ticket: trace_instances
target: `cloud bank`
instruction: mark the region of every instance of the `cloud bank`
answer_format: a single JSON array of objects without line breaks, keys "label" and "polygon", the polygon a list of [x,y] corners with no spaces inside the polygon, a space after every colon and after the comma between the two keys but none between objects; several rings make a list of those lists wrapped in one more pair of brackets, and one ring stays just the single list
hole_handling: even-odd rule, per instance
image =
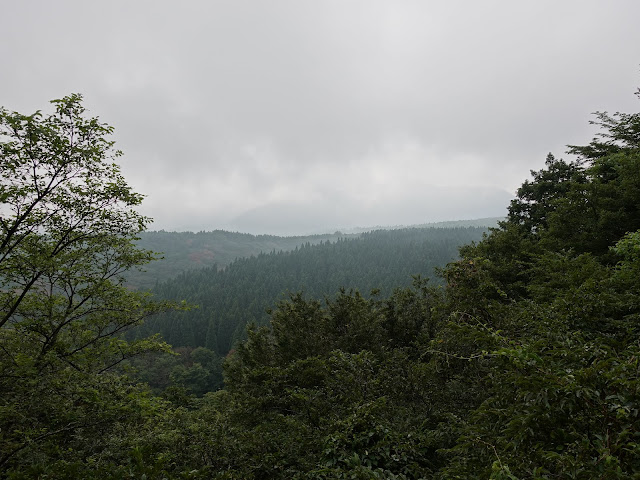
[{"label": "cloud bank", "polygon": [[593,110],[632,111],[638,107],[633,93],[640,82],[640,3],[635,1],[589,2],[532,2],[313,1],[309,0],[152,2],[38,1],[6,3],[0,23],[6,40],[0,47],[4,73],[0,78],[3,106],[25,112],[45,108],[46,101],[74,92],[83,93],[90,111],[115,127],[118,145],[125,153],[121,166],[130,183],[147,196],[142,212],[155,218],[154,228],[202,230],[226,228],[257,233],[300,233],[335,227],[400,224],[503,215],[513,193],[531,169],[541,169],[548,151],[562,157],[566,144],[588,142],[595,131],[588,121]]}]

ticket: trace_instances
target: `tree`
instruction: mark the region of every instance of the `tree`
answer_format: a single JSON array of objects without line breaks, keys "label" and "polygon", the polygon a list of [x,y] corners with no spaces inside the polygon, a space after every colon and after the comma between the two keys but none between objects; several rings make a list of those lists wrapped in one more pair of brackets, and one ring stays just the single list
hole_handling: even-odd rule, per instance
[{"label": "tree", "polygon": [[127,290],[123,284],[122,273],[152,260],[153,253],[136,248],[133,242],[150,220],[135,211],[143,197],[128,186],[114,160],[121,155],[110,138],[113,128],[85,115],[81,95],[74,94],[53,102],[56,111],[48,116],[39,112],[29,115],[0,110],[0,470],[27,465],[49,464],[62,456],[62,451],[82,451],[85,457],[100,447],[107,432],[122,424],[118,418],[137,401],[130,385],[113,370],[123,360],[142,351],[167,349],[167,345],[153,338],[127,342],[121,334],[150,315],[170,306],[153,302],[147,295]]},{"label": "tree", "polygon": [[479,390],[474,406],[456,420],[456,445],[440,450],[449,460],[437,478],[483,479],[490,478],[639,478],[640,454],[636,432],[640,431],[640,398],[638,386],[638,320],[640,313],[640,268],[640,114],[598,114],[596,123],[604,129],[588,146],[570,146],[570,152],[580,157],[571,165],[548,157],[546,170],[533,172],[534,180],[524,184],[510,208],[509,217],[482,242],[461,249],[462,259],[444,269],[450,320],[439,333],[439,356],[444,360],[463,359],[483,373],[474,380],[468,373],[463,381],[464,392]]},{"label": "tree", "polygon": [[509,209],[508,221],[513,224],[520,225],[528,233],[535,233],[548,226],[548,216],[555,209],[554,201],[566,194],[573,182],[580,182],[583,178],[582,168],[578,162],[567,163],[561,159],[557,160],[550,152],[545,161],[546,168],[539,171],[530,171],[534,181],[525,181],[517,192],[517,198],[511,201]]}]

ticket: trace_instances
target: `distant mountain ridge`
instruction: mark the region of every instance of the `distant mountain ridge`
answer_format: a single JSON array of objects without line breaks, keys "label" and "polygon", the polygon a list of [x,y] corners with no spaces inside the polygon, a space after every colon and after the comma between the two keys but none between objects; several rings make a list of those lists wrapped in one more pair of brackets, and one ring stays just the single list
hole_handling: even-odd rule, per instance
[{"label": "distant mountain ridge", "polygon": [[279,250],[248,257],[239,258],[223,269],[213,267],[196,269],[182,273],[178,277],[158,283],[151,291],[160,298],[186,302],[199,307],[187,312],[170,312],[151,319],[138,331],[141,337],[159,332],[172,345],[178,347],[205,347],[223,356],[245,335],[248,323],[264,324],[268,322],[267,310],[290,293],[303,292],[306,297],[319,300],[333,295],[341,288],[357,290],[366,296],[376,290],[381,296],[389,295],[395,288],[409,286],[416,275],[439,282],[434,270],[458,258],[458,247],[481,239],[488,228],[457,226],[377,230],[347,237],[343,236],[334,241],[322,240],[318,244],[305,243],[288,251]]},{"label": "distant mountain ridge", "polygon": [[356,227],[348,229],[342,229],[341,231],[348,234],[369,232],[376,230],[389,230],[413,228],[459,228],[471,227],[490,228],[497,227],[499,222],[505,220],[505,217],[488,217],[483,218],[464,220],[455,220],[434,222],[412,225],[380,226],[370,227]]},{"label": "distant mountain ridge", "polygon": [[338,230],[343,231],[355,226],[383,225],[398,225],[409,226],[419,224],[425,221],[444,221],[463,218],[482,218],[505,215],[507,206],[513,198],[513,194],[500,188],[476,186],[437,186],[429,184],[429,179],[424,178],[424,187],[418,191],[410,189],[390,195],[388,191],[382,190],[375,197],[358,199],[346,192],[336,192],[316,198],[302,198],[295,202],[277,201],[269,202],[243,212],[225,222],[224,228],[228,230],[257,233],[267,233],[277,235],[314,234]]},{"label": "distant mountain ridge", "polygon": [[148,264],[143,272],[133,271],[127,273],[127,282],[129,286],[140,289],[151,289],[156,283],[168,280],[186,271],[211,267],[224,268],[237,259],[245,258],[271,252],[290,251],[307,243],[313,245],[324,242],[347,238],[354,238],[358,236],[337,232],[332,234],[284,237],[269,235],[257,235],[219,230],[207,232],[174,232],[158,231],[142,232],[138,241],[139,247],[159,253],[160,259]]},{"label": "distant mountain ridge", "polygon": [[410,226],[389,226],[361,227],[329,233],[301,236],[258,235],[221,230],[194,232],[183,232],[151,231],[140,234],[138,245],[142,248],[158,252],[162,259],[149,263],[142,272],[134,271],[127,273],[127,282],[130,287],[141,289],[151,289],[157,283],[171,279],[187,271],[211,267],[224,268],[237,259],[246,258],[264,253],[291,251],[306,244],[315,245],[326,242],[335,242],[339,240],[357,238],[364,233],[379,230],[390,230],[420,228],[458,228],[475,227],[486,228],[495,227],[502,218],[497,217],[469,220],[460,220],[430,223]]}]

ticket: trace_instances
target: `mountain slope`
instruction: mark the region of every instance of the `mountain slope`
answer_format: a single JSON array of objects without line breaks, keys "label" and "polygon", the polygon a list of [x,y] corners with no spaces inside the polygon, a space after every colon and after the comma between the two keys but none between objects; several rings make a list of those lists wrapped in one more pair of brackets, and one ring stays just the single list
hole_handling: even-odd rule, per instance
[{"label": "mountain slope", "polygon": [[479,227],[461,228],[419,228],[373,231],[350,240],[324,241],[316,246],[308,242],[290,252],[274,252],[236,260],[224,269],[213,267],[183,273],[176,278],[157,285],[153,291],[160,297],[186,301],[199,307],[188,312],[172,312],[147,322],[140,334],[160,333],[173,346],[207,347],[224,356],[232,347],[234,342],[244,337],[246,325],[251,322],[262,324],[268,321],[266,310],[271,307],[288,292],[303,291],[307,297],[319,299],[332,295],[342,287],[349,287],[367,294],[374,289],[379,289],[382,295],[389,294],[394,288],[409,285],[414,275],[433,278],[434,268],[443,266],[457,257],[458,246],[481,239],[486,229]]}]

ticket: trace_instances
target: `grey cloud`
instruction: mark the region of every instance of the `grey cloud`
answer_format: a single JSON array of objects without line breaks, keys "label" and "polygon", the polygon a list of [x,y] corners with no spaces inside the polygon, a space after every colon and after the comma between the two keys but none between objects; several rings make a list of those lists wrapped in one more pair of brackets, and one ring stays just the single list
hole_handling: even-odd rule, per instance
[{"label": "grey cloud", "polygon": [[[37,1],[7,3],[0,25],[7,40],[0,47],[5,74],[0,79],[3,106],[25,112],[45,107],[46,100],[81,91],[92,112],[116,127],[118,146],[124,150],[123,169],[131,184],[148,195],[144,212],[156,218],[158,228],[216,228],[234,223],[240,228],[257,231],[280,218],[303,229],[305,218],[311,223],[382,223],[397,218],[431,221],[441,213],[458,217],[501,215],[509,200],[496,192],[491,201],[477,201],[482,191],[513,192],[531,170],[541,167],[549,150],[561,156],[566,144],[587,142],[595,131],[588,124],[592,110],[634,111],[638,103],[632,94],[639,83],[640,43],[640,3],[630,0],[608,2],[554,1],[519,2],[381,1],[242,0],[209,2],[127,1]],[[438,192],[444,199],[438,203],[424,191]],[[379,203],[372,209],[362,207],[362,202]]]},{"label": "grey cloud", "polygon": [[[355,202],[351,199],[345,203],[345,198],[338,195],[323,199],[321,202],[283,203],[271,203],[251,210],[233,219],[227,224],[230,229],[242,231],[250,230],[279,235],[304,234],[318,233],[350,228],[356,226],[363,227],[411,225],[451,219],[467,219],[506,215],[506,207],[511,197],[510,193],[498,189],[469,187],[426,187],[423,191],[412,192],[411,195],[376,201],[367,204]],[[473,206],[469,206],[469,197],[474,199]]]}]

